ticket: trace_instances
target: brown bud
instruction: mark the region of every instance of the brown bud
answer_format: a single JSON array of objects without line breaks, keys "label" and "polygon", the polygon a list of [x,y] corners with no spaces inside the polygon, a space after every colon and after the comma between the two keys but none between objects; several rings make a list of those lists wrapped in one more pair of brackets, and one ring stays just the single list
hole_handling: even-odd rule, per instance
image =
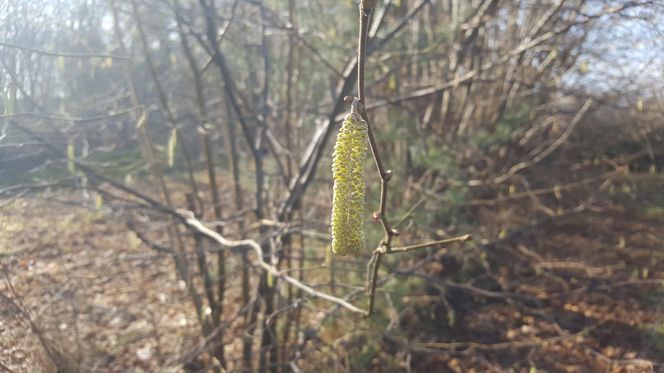
[{"label": "brown bud", "polygon": [[373,211],[372,217],[374,222],[379,222],[381,219],[381,213],[379,211],[375,211],[374,213]]}]

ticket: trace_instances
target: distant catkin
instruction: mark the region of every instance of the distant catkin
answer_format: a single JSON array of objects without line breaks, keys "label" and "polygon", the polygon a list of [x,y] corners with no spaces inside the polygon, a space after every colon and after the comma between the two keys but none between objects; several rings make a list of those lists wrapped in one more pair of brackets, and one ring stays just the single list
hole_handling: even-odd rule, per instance
[{"label": "distant catkin", "polygon": [[364,211],[365,189],[364,171],[363,167],[367,151],[367,123],[362,119],[354,104],[352,112],[346,116],[340,129],[334,149],[332,165],[334,186],[333,191],[333,200],[331,224],[332,228],[332,252],[337,255],[349,255],[358,256],[365,252],[364,223]]}]

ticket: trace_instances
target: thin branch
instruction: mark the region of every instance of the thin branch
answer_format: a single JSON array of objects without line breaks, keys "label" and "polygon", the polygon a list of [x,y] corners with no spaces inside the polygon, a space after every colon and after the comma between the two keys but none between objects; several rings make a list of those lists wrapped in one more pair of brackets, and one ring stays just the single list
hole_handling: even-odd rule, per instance
[{"label": "thin branch", "polygon": [[445,350],[462,353],[462,354],[471,353],[478,350],[485,351],[496,351],[508,349],[525,348],[539,347],[545,344],[551,344],[577,338],[580,336],[586,335],[598,325],[592,325],[576,333],[564,335],[536,341],[512,341],[489,344],[474,342],[408,342],[407,344],[411,349],[428,351],[433,350]]},{"label": "thin branch", "polygon": [[[376,2],[372,0],[364,0],[360,3],[359,10],[359,26],[357,75],[358,77],[358,94],[360,105],[360,114],[367,124],[369,142],[374,160],[380,177],[380,184],[381,188],[379,209],[378,216],[382,224],[385,234],[379,248],[389,252],[392,238],[399,234],[390,228],[386,215],[387,185],[393,173],[389,170],[385,170],[378,148],[374,133],[364,107],[365,101],[365,89],[364,85],[365,67],[367,51],[366,52],[367,35],[371,13]],[[373,254],[369,264],[369,296],[368,315],[372,315],[375,299],[376,282],[381,259],[383,252],[376,250]],[[356,105],[353,105],[353,110],[357,110]]]},{"label": "thin branch", "polygon": [[461,236],[445,239],[418,244],[400,247],[390,248],[389,252],[385,246],[377,248],[373,253],[388,254],[402,252],[406,252],[424,248],[432,247],[436,247],[442,245],[458,242],[463,242],[467,241],[472,240],[472,236],[470,234],[466,234]]},{"label": "thin branch", "polygon": [[0,205],[0,209],[2,209],[9,206],[15,202],[28,192],[28,189],[25,189],[13,196],[9,200],[1,202]]},{"label": "thin branch", "polygon": [[524,192],[519,192],[507,195],[502,195],[496,198],[486,199],[478,199],[459,205],[462,206],[488,206],[517,199],[534,196],[559,193],[563,191],[570,190],[593,183],[604,182],[627,174],[623,168],[611,171],[595,176],[571,182],[566,184],[558,185],[551,187],[542,188],[529,190]]},{"label": "thin branch", "polygon": [[161,254],[176,255],[173,249],[169,247],[159,244],[151,240],[144,234],[139,230],[137,228],[135,222],[130,220],[126,222],[126,225],[139,239],[142,242],[151,249]]},{"label": "thin branch", "polygon": [[202,222],[194,218],[190,211],[180,212],[183,221],[187,226],[191,228],[213,240],[222,246],[231,248],[250,247],[256,253],[255,264],[260,267],[273,276],[278,278],[317,298],[323,299],[336,304],[356,313],[364,315],[368,315],[367,311],[361,309],[348,302],[343,299],[317,291],[296,279],[284,274],[272,265],[264,261],[264,254],[260,244],[254,240],[250,239],[246,239],[233,241],[225,238],[221,235],[213,230],[205,226]]},{"label": "thin branch", "polygon": [[381,259],[383,254],[379,252],[373,254],[368,266],[370,270],[369,285],[369,296],[368,315],[372,315],[375,301],[376,288],[378,276],[378,272],[380,265]]},{"label": "thin branch", "polygon": [[177,140],[180,144],[186,163],[190,186],[196,202],[198,203],[197,207],[202,211],[204,209],[201,197],[198,191],[198,187],[194,177],[193,162],[184,138],[181,132],[177,130],[177,122],[174,114],[171,108],[165,91],[158,77],[156,66],[149,50],[147,37],[143,25],[136,0],[131,1],[133,13],[137,28],[138,34],[143,50],[148,69],[153,81],[161,105],[168,118],[169,127],[175,130]]},{"label": "thin branch", "polygon": [[[380,179],[380,194],[379,211],[374,214],[381,222],[385,235],[379,246],[373,253],[368,265],[368,298],[368,315],[372,314],[374,309],[377,279],[382,255],[394,252],[403,252],[455,242],[463,242],[471,239],[471,235],[466,235],[448,239],[403,247],[391,248],[393,238],[399,235],[398,231],[391,228],[386,215],[386,211],[388,184],[392,176],[392,170],[386,170],[379,152],[374,132],[365,109],[365,91],[364,80],[367,55],[367,42],[370,17],[376,2],[372,0],[362,0],[359,7],[359,17],[358,60],[357,65],[359,108],[360,114],[367,124],[369,141],[373,156]],[[398,31],[405,23],[411,17],[429,1],[421,1],[415,9],[395,28],[394,32]],[[353,110],[356,110],[356,105],[352,105]]]},{"label": "thin branch", "polygon": [[[344,68],[343,80],[339,82],[335,103],[330,113],[311,139],[310,144],[304,153],[298,173],[292,179],[289,186],[289,194],[286,200],[279,206],[278,215],[282,221],[290,213],[310,185],[314,177],[327,143],[333,131],[337,116],[342,113],[344,105],[344,98],[351,93],[356,78],[358,59],[354,57]],[[395,37],[404,27],[430,0],[422,0],[390,30],[386,34],[383,38],[371,43],[366,50],[366,56],[382,47]],[[369,38],[373,40],[379,28],[372,29]]]},{"label": "thin branch", "polygon": [[109,54],[91,53],[71,53],[65,52],[47,51],[43,50],[19,45],[7,42],[0,41],[0,47],[15,49],[31,53],[54,57],[75,58],[101,58],[105,59],[108,58],[127,61],[131,61],[131,57],[116,55]]},{"label": "thin branch", "polygon": [[15,373],[17,372],[13,370],[6,366],[0,362],[0,368],[9,373]]},{"label": "thin branch", "polygon": [[88,117],[72,117],[67,115],[47,114],[42,113],[26,112],[0,115],[0,120],[5,119],[23,118],[28,117],[52,120],[75,122],[76,123],[82,123],[107,120],[128,114],[144,110],[144,106],[137,106],[119,111],[110,111],[108,114]]},{"label": "thin branch", "polygon": [[509,171],[493,180],[494,183],[501,183],[518,172],[530,166],[539,162],[549,155],[564,143],[569,137],[578,123],[579,123],[591,106],[593,102],[592,98],[588,98],[583,105],[578,111],[561,136],[557,140],[544,150],[530,160],[521,162],[511,167]]}]

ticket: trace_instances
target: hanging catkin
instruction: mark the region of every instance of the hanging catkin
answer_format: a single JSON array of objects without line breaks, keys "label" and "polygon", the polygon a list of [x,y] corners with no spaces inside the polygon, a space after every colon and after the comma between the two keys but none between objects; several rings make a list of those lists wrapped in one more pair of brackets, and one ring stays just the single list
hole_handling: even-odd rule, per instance
[{"label": "hanging catkin", "polygon": [[346,116],[340,129],[334,149],[332,165],[334,186],[333,191],[333,200],[331,224],[332,228],[332,252],[337,255],[361,255],[365,250],[365,243],[363,223],[365,191],[364,171],[363,167],[367,151],[367,123],[363,120],[358,111],[358,102],[354,100],[351,112]]}]

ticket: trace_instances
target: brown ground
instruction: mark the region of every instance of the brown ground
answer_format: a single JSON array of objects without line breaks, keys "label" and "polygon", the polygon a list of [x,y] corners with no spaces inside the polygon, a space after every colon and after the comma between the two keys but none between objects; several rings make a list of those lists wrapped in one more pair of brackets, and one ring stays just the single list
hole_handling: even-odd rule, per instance
[{"label": "brown ground", "polygon": [[[496,293],[488,297],[465,289],[451,289],[446,295],[448,302],[456,311],[457,322],[452,326],[446,321],[446,305],[435,302],[430,306],[441,308],[435,334],[420,338],[438,341],[475,341],[479,344],[452,346],[448,344],[425,343],[419,346],[423,364],[417,364],[417,372],[444,366],[450,371],[583,372],[664,372],[664,221],[662,217],[609,208],[602,211],[581,213],[550,221],[483,248],[485,269],[479,270],[472,282],[479,288],[492,290]],[[440,280],[454,280],[454,274],[440,272]]]},{"label": "brown ground", "polygon": [[[455,269],[445,269],[445,253],[422,272],[448,284],[444,301],[435,289],[422,294],[424,305],[416,305],[418,294],[409,294],[399,325],[405,338],[382,341],[384,351],[373,355],[375,372],[388,363],[417,371],[610,372],[664,372],[664,218],[655,210],[635,213],[613,208],[604,211],[586,212],[547,222],[476,251],[478,256]],[[0,213],[0,259],[6,275],[0,286],[0,293],[19,300],[61,359],[65,359],[74,370],[81,359],[80,371],[179,371],[179,358],[195,346],[199,329],[186,295],[176,280],[171,260],[148,249],[121,223],[97,212],[38,199],[19,199]],[[15,372],[44,372],[52,370],[33,330],[21,318],[14,306],[5,300],[0,303],[0,363]],[[450,284],[467,284],[470,279],[475,287],[493,291],[488,297],[466,288],[455,288]],[[394,361],[408,342],[411,353],[408,364]],[[475,344],[449,345],[453,342],[475,341]],[[454,309],[454,321],[450,321],[449,309]]]},{"label": "brown ground", "polygon": [[[135,371],[169,371],[163,367],[174,365],[180,354],[193,347],[191,335],[196,336],[198,326],[186,295],[175,277],[172,261],[149,250],[120,222],[114,221],[94,211],[41,200],[21,199],[1,211],[0,218],[0,256],[15,291],[10,291],[5,280],[0,287],[1,292],[18,299],[66,360],[75,365],[78,355],[85,356],[81,370],[124,371],[131,368]],[[46,360],[43,349],[36,348],[38,340],[19,316],[15,308],[5,303],[0,303],[0,362],[18,372],[37,372],[51,370],[43,365]]]}]

